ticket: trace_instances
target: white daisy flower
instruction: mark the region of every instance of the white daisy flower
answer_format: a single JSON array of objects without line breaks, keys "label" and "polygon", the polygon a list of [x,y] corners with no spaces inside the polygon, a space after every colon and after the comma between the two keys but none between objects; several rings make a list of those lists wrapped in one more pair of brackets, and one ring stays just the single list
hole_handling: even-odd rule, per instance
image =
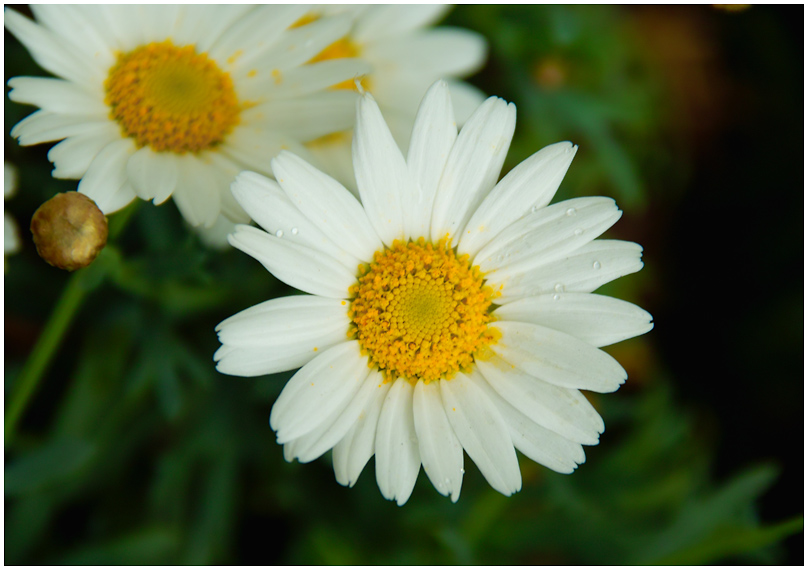
[{"label": "white daisy flower", "polygon": [[272,409],[270,421],[288,460],[312,461],[332,448],[335,476],[342,485],[353,485],[371,456],[375,456],[376,479],[384,497],[402,504],[409,498],[421,466],[439,492],[458,500],[464,471],[464,450],[495,489],[508,496],[522,488],[516,450],[557,472],[570,473],[585,459],[582,444],[596,445],[605,424],[580,391],[613,392],[625,381],[626,373],[601,347],[650,331],[651,315],[633,304],[592,293],[598,286],[642,268],[640,245],[596,238],[616,222],[621,213],[610,198],[578,198],[548,206],[577,150],[565,141],[542,149],[497,181],[515,126],[516,107],[494,96],[485,101],[458,133],[447,83],[439,82],[429,89],[419,110],[405,160],[370,94],[359,100],[353,162],[362,203],[345,188],[289,151],[272,160],[277,182],[254,173],[241,173],[232,187],[237,200],[264,230],[240,224],[230,243],[258,260],[276,277],[308,294],[269,300],[223,321],[217,328],[222,346],[214,356],[220,372],[244,377],[301,368],[286,385]]},{"label": "white daisy flower", "polygon": [[[14,219],[4,210],[4,272],[7,271],[7,263],[6,256],[18,252],[21,245],[17,225]],[[18,176],[16,168],[10,163],[4,160],[4,200],[8,199],[16,192]]]},{"label": "white daisy flower", "polygon": [[[327,47],[313,61],[326,61],[349,57],[358,57],[369,64],[371,72],[361,78],[361,88],[373,94],[394,137],[401,149],[407,149],[414,118],[424,93],[437,79],[447,79],[458,123],[462,125],[486,97],[480,90],[457,79],[471,75],[483,67],[488,47],[484,37],[472,31],[445,26],[429,28],[444,17],[451,7],[447,5],[410,5],[333,5],[323,6],[309,13],[303,21],[315,20],[320,16],[331,17],[336,14],[349,14],[354,22],[349,34]],[[351,166],[351,130],[318,138],[306,146],[323,168],[356,192],[356,184]],[[339,89],[355,89],[354,81],[345,81],[333,87]]]},{"label": "white daisy flower", "polygon": [[9,99],[42,108],[18,123],[10,133],[23,145],[63,140],[48,152],[57,178],[82,179],[77,190],[93,199],[104,213],[114,212],[138,197],[159,204],[172,197],[186,220],[194,226],[213,227],[221,213],[232,220],[249,221],[227,188],[237,173],[246,168],[271,175],[266,159],[287,148],[305,154],[302,143],[351,126],[355,94],[326,88],[365,71],[367,66],[355,58],[304,65],[329,45],[348,34],[352,18],[337,16],[290,28],[307,13],[307,6],[167,5],[31,5],[37,23],[10,9],[4,12],[4,25],[29,51],[39,65],[60,78],[12,77]]}]

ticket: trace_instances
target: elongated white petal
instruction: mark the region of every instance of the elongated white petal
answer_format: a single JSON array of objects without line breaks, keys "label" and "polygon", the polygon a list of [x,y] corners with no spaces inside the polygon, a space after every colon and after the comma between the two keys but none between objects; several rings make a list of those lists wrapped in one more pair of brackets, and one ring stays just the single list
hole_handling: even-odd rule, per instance
[{"label": "elongated white petal", "polygon": [[108,124],[108,120],[100,120],[96,117],[91,117],[79,115],[72,115],[58,114],[43,110],[39,110],[28,116],[13,127],[10,133],[12,137],[18,138],[20,144],[24,146],[59,140],[69,137],[87,133],[96,130],[102,126]]},{"label": "elongated white petal", "polygon": [[427,91],[417,113],[407,157],[407,164],[418,191],[417,198],[402,205],[408,213],[406,230],[409,236],[430,238],[430,221],[439,181],[458,133],[448,86],[445,81],[438,81]]},{"label": "elongated white petal", "polygon": [[343,300],[348,294],[348,289],[356,280],[355,276],[335,259],[317,250],[274,236],[250,226],[239,225],[229,239],[230,244],[255,258],[280,280],[307,293]]},{"label": "elongated white petal", "polygon": [[419,446],[419,453],[425,472],[439,493],[450,496],[453,503],[457,501],[460,494],[463,477],[463,448],[447,418],[438,382],[424,383],[421,379],[415,386],[413,403],[415,428]]},{"label": "elongated white petal", "polygon": [[367,358],[361,355],[358,343],[354,341],[348,341],[330,348],[316,357],[297,372],[286,385],[273,406],[270,418],[270,425],[277,433],[278,442],[283,443],[293,440],[315,429],[321,421],[335,410],[341,408],[356,391],[368,375]]},{"label": "elongated white petal", "polygon": [[492,400],[507,425],[515,447],[532,460],[560,473],[571,473],[580,464],[584,462],[585,456],[581,445],[539,425],[507,402],[479,375],[471,375],[470,379]]},{"label": "elongated white petal", "polygon": [[[304,156],[291,142],[307,142],[330,134],[351,128],[354,121],[354,109],[357,98],[356,93],[345,90],[328,90],[290,98],[273,100],[245,111],[242,115],[243,122],[269,130],[277,137],[284,135],[279,140],[282,146],[276,151],[263,155],[265,163],[283,148],[293,151],[300,156]],[[248,140],[245,144],[241,144],[244,152],[249,152],[252,141]],[[267,171],[267,165],[262,169],[253,169]],[[237,128],[229,140],[236,134]]]},{"label": "elongated white petal", "polygon": [[584,342],[564,333],[533,324],[501,321],[496,326],[502,334],[502,338],[490,348],[507,362],[518,367],[527,373],[551,384],[569,388],[590,390],[603,393],[616,391],[626,379],[626,373],[617,361],[606,353]]},{"label": "elongated white petal", "polygon": [[[119,139],[109,144],[100,151],[90,164],[85,175],[79,184],[77,190],[94,200],[99,209],[106,214],[114,212],[129,203],[121,204],[121,198],[118,194],[125,186],[131,189],[127,183],[126,172],[126,163],[135,149],[132,141],[128,139]],[[133,190],[130,201],[135,198]]]},{"label": "elongated white petal", "polygon": [[365,383],[372,383],[373,392],[371,396],[362,410],[356,423],[336,445],[333,450],[333,464],[336,480],[342,485],[351,487],[355,484],[361,472],[374,452],[378,420],[381,412],[382,406],[392,383],[385,383],[382,374],[373,368]]},{"label": "elongated white petal", "polygon": [[375,232],[364,209],[352,194],[334,179],[313,167],[292,153],[283,151],[272,162],[272,168],[278,182],[288,197],[307,218],[335,243],[359,259],[367,261],[372,259],[374,252],[382,250],[383,246]]},{"label": "elongated white petal", "polygon": [[76,115],[95,116],[97,120],[103,120],[107,118],[109,111],[103,100],[103,93],[92,93],[74,83],[61,79],[34,77],[13,77],[7,83],[12,89],[8,94],[9,99],[16,102],[30,104],[51,112],[72,114]]},{"label": "elongated white petal", "polygon": [[270,234],[290,242],[316,250],[340,262],[348,271],[355,272],[361,260],[349,254],[332,241],[293,204],[276,181],[267,178],[259,174],[246,171],[239,174],[231,187],[233,195],[239,203],[256,222]]},{"label": "elongated white petal", "polygon": [[[294,68],[282,73],[278,70],[264,69],[260,72],[254,69],[245,71],[245,76],[240,82],[240,93],[242,97],[261,101],[268,100],[272,106],[278,100],[290,100],[311,94],[341,83],[371,73],[372,69],[368,62],[359,58],[342,58],[312,63]],[[353,100],[351,108],[353,111]]]},{"label": "elongated white petal", "polygon": [[413,411],[413,385],[401,378],[393,384],[384,401],[378,423],[375,442],[376,459],[375,463],[377,483],[384,498],[394,500],[401,506],[409,499],[416,481],[421,464],[418,441],[415,430]]},{"label": "elongated white petal", "polygon": [[497,303],[505,304],[520,298],[555,292],[562,298],[566,292],[589,293],[606,283],[625,275],[639,271],[643,266],[641,259],[642,248],[638,244],[614,240],[596,240],[574,251],[568,256],[526,272],[516,272],[503,269],[487,274],[487,284],[501,293]]},{"label": "elongated white petal", "polygon": [[443,17],[451,7],[447,5],[433,4],[410,4],[406,5],[374,5],[361,15],[353,32],[353,36],[358,42],[367,43],[388,39],[408,33],[436,22]]},{"label": "elongated white petal", "polygon": [[[50,29],[62,40],[81,51],[84,59],[92,62],[95,68],[106,72],[114,62],[114,55],[110,45],[100,32],[93,19],[83,10],[75,6],[56,4],[34,4],[30,7],[38,23]],[[76,34],[78,29],[81,34]]]},{"label": "elongated white petal", "polygon": [[368,368],[366,372],[368,375],[351,399],[343,408],[334,412],[315,430],[301,437],[295,441],[295,456],[302,462],[309,462],[317,458],[336,445],[357,422],[365,415],[368,404],[372,397],[379,389],[379,381],[375,375],[370,375],[372,369]]},{"label": "elongated white petal", "polygon": [[94,129],[67,138],[57,144],[48,151],[48,158],[55,166],[52,175],[56,178],[79,179],[85,174],[90,164],[103,148],[114,141],[120,139],[120,129],[111,122],[96,124]]},{"label": "elongated white petal", "polygon": [[585,444],[596,444],[604,428],[603,420],[583,395],[578,390],[553,385],[530,375],[521,369],[499,357],[495,357],[485,360],[478,360],[477,364],[481,373],[491,387],[507,402],[534,422],[572,441]]},{"label": "elongated white petal", "polygon": [[431,235],[434,239],[449,235],[456,245],[464,227],[487,193],[494,189],[513,135],[516,121],[516,107],[497,97],[491,97],[482,104],[461,130],[449,156],[439,183],[431,221]]},{"label": "elongated white petal", "polygon": [[504,273],[517,273],[529,271],[561,258],[592,241],[615,223],[622,213],[617,208],[613,199],[601,197],[584,197],[561,202],[528,215],[512,224],[497,235],[490,243],[483,247],[475,258],[475,263],[484,271],[500,270]]},{"label": "elongated white petal", "polygon": [[440,384],[441,394],[447,417],[463,447],[492,487],[504,495],[508,496],[521,489],[521,477],[516,454],[507,425],[491,400],[464,373],[459,373],[451,380],[441,379]]},{"label": "elongated white petal", "polygon": [[370,61],[396,62],[397,70],[414,70],[429,77],[456,77],[469,75],[479,70],[485,61],[487,48],[486,41],[481,35],[465,29],[444,27],[368,45],[362,55]]},{"label": "elongated white petal", "polygon": [[224,347],[214,355],[219,372],[240,376],[253,376],[273,373],[300,367],[332,346],[345,341],[349,325],[347,313],[347,302],[314,296],[291,296],[267,301],[242,311],[224,321],[217,326],[219,338]]},{"label": "elongated white petal", "polygon": [[81,51],[46,28],[35,23],[12,9],[4,9],[4,27],[15,36],[28,50],[33,58],[40,66],[53,74],[81,85],[98,83],[100,79],[98,71],[83,55]]},{"label": "elongated white petal", "polygon": [[174,157],[178,178],[172,196],[175,203],[185,219],[193,226],[203,226],[209,228],[215,223],[221,209],[221,197],[213,167],[190,153],[179,157]]},{"label": "elongated white petal", "polygon": [[605,346],[646,333],[653,328],[651,315],[640,307],[625,301],[602,295],[583,293],[565,293],[564,295],[554,294],[547,294],[519,299],[497,308],[493,313],[498,319],[508,321],[517,321],[537,324],[566,333],[597,347]]},{"label": "elongated white petal", "polygon": [[577,147],[568,142],[562,142],[545,147],[512,169],[495,187],[472,216],[461,236],[459,252],[466,253],[473,257],[489,242],[503,230],[516,221],[531,212],[548,205],[556,192],[576,153]]},{"label": "elongated white petal", "polygon": [[406,163],[388,128],[376,103],[370,95],[366,94],[357,102],[357,122],[353,144],[353,157],[355,172],[359,193],[368,216],[379,237],[387,246],[391,246],[394,240],[405,240],[404,222],[402,212],[402,200],[406,197],[414,196],[417,192],[408,172]]},{"label": "elongated white petal", "polygon": [[159,153],[154,151],[148,146],[144,146],[134,153],[127,162],[127,174],[132,185],[140,198],[147,200],[154,199],[156,205],[164,202],[172,193],[177,186],[179,180],[178,167],[174,157],[169,153]]}]

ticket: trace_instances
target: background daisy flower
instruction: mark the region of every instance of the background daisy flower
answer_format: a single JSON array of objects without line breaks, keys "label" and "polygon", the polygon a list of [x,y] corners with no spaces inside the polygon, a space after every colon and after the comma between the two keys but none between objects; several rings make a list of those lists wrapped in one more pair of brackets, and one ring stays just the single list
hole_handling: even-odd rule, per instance
[{"label": "background daisy flower", "polygon": [[38,64],[59,78],[16,77],[9,80],[9,99],[41,108],[13,127],[11,133],[23,146],[61,140],[48,154],[57,178],[82,179],[77,189],[94,200],[105,214],[117,211],[137,197],[160,204],[172,196],[185,219],[194,226],[212,227],[221,213],[231,220],[249,220],[227,188],[236,173],[247,168],[270,175],[267,159],[285,147],[304,154],[302,143],[350,126],[354,94],[325,88],[365,71],[366,66],[353,58],[304,64],[349,31],[352,19],[340,15],[291,28],[307,12],[304,6],[93,5],[89,6],[33,5],[36,23],[13,10],[4,10],[4,25],[29,51]]},{"label": "background daisy flower", "polygon": [[[359,58],[368,63],[372,71],[361,78],[361,88],[372,93],[400,149],[407,149],[414,118],[424,93],[438,79],[445,78],[450,90],[457,121],[461,126],[486,97],[479,89],[458,79],[471,75],[483,67],[487,52],[487,43],[484,37],[469,30],[446,26],[430,28],[447,14],[451,5],[375,5],[371,6],[341,5],[323,6],[308,14],[304,21],[344,14],[351,16],[353,21],[351,31],[317,55],[314,61],[326,61],[349,57]],[[320,166],[354,191],[356,187],[351,161],[351,130],[320,137],[307,145]],[[335,84],[334,89],[356,89],[354,80]]]},{"label": "background daisy flower", "polygon": [[522,488],[516,450],[558,472],[568,473],[585,460],[582,444],[595,445],[604,427],[602,419],[580,391],[613,392],[627,379],[621,365],[599,348],[651,330],[651,315],[633,304],[591,293],[599,286],[642,268],[640,245],[596,238],[616,222],[621,214],[610,198],[579,198],[548,206],[577,150],[569,142],[544,147],[497,182],[515,128],[516,107],[494,96],[486,100],[458,133],[448,83],[439,81],[429,89],[419,110],[405,160],[371,95],[359,100],[353,157],[361,204],[342,185],[292,153],[283,152],[271,162],[277,183],[255,173],[241,173],[232,187],[237,200],[263,229],[240,225],[230,243],[255,258],[279,279],[309,294],[269,300],[223,321],[217,328],[222,346],[214,357],[221,373],[254,376],[302,367],[289,381],[271,410],[270,423],[288,460],[312,461],[332,448],[335,476],[342,485],[353,485],[370,457],[375,456],[376,479],[383,496],[403,504],[409,498],[421,466],[439,493],[458,500],[464,472],[464,450],[494,489],[508,496]]}]

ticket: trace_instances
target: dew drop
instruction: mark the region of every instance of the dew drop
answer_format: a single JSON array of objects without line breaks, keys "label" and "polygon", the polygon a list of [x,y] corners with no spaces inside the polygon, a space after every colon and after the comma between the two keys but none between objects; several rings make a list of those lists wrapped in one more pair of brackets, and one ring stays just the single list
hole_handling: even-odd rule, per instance
[{"label": "dew drop", "polygon": [[291,232],[293,235],[297,235],[298,233],[298,229],[295,227],[294,226],[291,230]]},{"label": "dew drop", "polygon": [[461,468],[461,472],[460,470],[461,475],[465,474],[465,469]]},{"label": "dew drop", "polygon": [[576,209],[572,207],[566,210],[566,215],[569,216],[574,216],[576,213]]},{"label": "dew drop", "polygon": [[531,207],[531,213],[536,212],[537,208],[537,206],[535,205]]},{"label": "dew drop", "polygon": [[601,268],[602,266],[600,262],[599,261],[595,261],[593,264],[593,268],[596,270],[602,269]]},{"label": "dew drop", "polygon": [[558,294],[554,294],[553,296],[553,300],[555,301],[559,301],[561,298],[562,297]]},{"label": "dew drop", "polygon": [[578,228],[574,230],[574,235],[579,236],[580,236],[583,234],[583,230],[580,228]]},{"label": "dew drop", "polygon": [[283,230],[280,230],[280,229],[276,231],[275,236],[279,238],[281,238],[284,234]]},{"label": "dew drop", "polygon": [[560,293],[564,291],[564,285],[560,283],[556,283],[558,284],[555,284],[554,289],[555,291]]}]

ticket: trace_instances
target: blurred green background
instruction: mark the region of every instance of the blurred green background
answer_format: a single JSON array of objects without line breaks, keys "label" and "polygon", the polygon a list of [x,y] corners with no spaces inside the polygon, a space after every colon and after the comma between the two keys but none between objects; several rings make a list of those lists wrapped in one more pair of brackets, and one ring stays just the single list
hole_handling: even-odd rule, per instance
[{"label": "blurred green background", "polygon": [[[353,490],[335,483],[328,455],[308,465],[286,463],[266,419],[289,373],[246,380],[220,375],[214,370],[215,324],[239,310],[290,290],[240,251],[209,251],[183,224],[173,205],[140,204],[110,218],[132,218],[92,267],[73,276],[71,288],[91,290],[5,450],[5,564],[803,564],[803,496],[803,6],[755,6],[735,12],[707,6],[457,6],[443,23],[480,31],[491,43],[488,63],[470,82],[517,104],[518,123],[506,170],[547,144],[570,139],[581,147],[556,200],[582,195],[613,195],[625,215],[607,235],[643,244],[646,268],[599,290],[639,304],[655,316],[655,329],[648,335],[607,348],[626,367],[630,379],[617,394],[590,396],[608,426],[599,446],[587,448],[587,461],[572,475],[558,475],[521,457],[523,490],[509,499],[491,490],[468,459],[463,491],[457,505],[436,493],[422,471],[411,499],[402,509],[380,497],[370,463]],[[9,258],[5,282],[5,400],[70,277],[40,261],[25,229],[35,209],[54,193],[75,189],[76,182],[51,179],[46,145],[22,148],[8,137],[10,128],[33,109],[5,101],[5,157],[19,168],[20,188],[5,205],[23,230],[23,251]],[[9,33],[5,33],[5,80],[17,75],[45,75]]]}]

